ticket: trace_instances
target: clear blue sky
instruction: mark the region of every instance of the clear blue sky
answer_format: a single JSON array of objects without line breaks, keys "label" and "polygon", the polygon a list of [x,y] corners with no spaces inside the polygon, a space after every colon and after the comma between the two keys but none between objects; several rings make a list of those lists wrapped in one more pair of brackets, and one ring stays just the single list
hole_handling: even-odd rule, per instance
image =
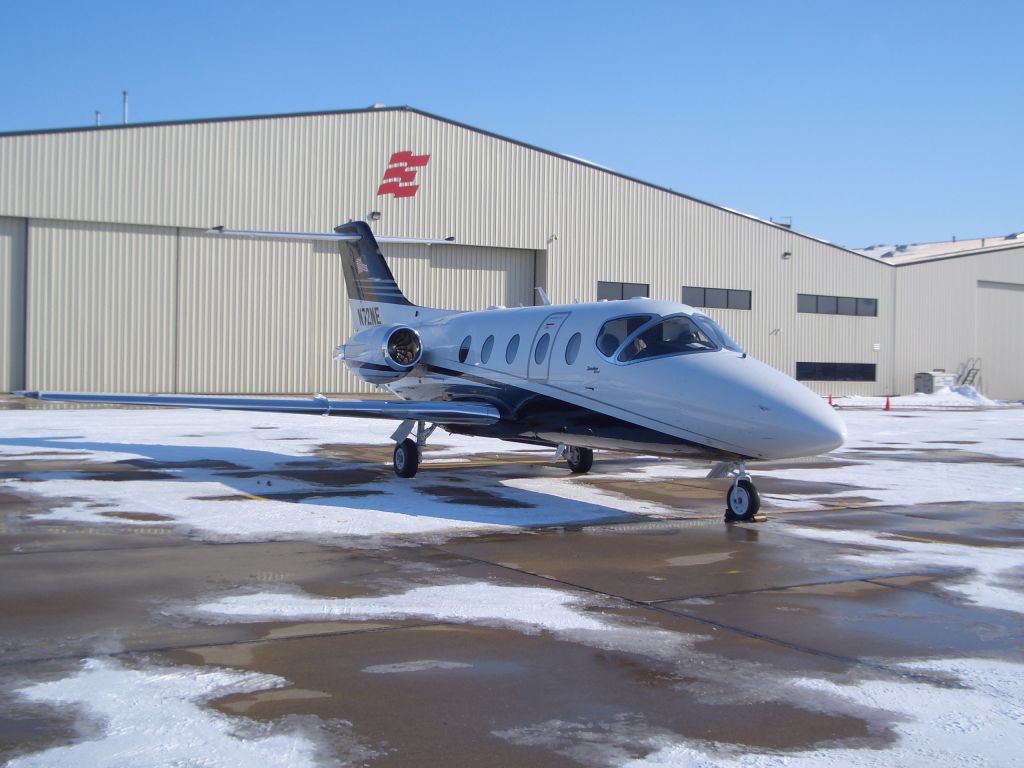
[{"label": "clear blue sky", "polygon": [[98,109],[107,124],[121,122],[121,90],[130,91],[130,122],[360,108],[371,104],[408,105],[554,151],[580,156],[629,175],[761,217],[791,216],[797,230],[851,247],[1007,234],[1024,226],[1024,3],[944,0],[720,2],[427,1],[160,2],[16,2],[0,4],[1,49],[0,132],[91,125]]}]

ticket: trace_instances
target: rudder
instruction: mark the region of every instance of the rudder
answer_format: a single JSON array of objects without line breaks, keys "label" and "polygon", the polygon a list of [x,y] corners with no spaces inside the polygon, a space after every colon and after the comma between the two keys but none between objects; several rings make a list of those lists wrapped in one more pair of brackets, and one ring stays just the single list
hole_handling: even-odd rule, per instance
[{"label": "rudder", "polygon": [[416,308],[403,294],[381,252],[378,244],[368,225],[361,221],[353,221],[335,227],[335,233],[356,237],[340,241],[339,247],[349,301],[356,330],[362,330],[369,327],[406,321],[416,313],[408,311]]}]

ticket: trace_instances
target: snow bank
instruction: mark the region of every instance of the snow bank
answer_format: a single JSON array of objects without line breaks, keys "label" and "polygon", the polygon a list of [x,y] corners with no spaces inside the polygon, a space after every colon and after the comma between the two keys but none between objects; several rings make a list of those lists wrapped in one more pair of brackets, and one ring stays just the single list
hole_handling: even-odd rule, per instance
[{"label": "snow bank", "polygon": [[[888,398],[892,409],[939,409],[962,408],[998,408],[1019,407],[1021,404],[993,400],[980,393],[971,385],[951,387],[942,387],[931,394],[917,393]],[[833,403],[841,408],[885,408],[887,397],[855,396],[837,396],[833,398]]]}]

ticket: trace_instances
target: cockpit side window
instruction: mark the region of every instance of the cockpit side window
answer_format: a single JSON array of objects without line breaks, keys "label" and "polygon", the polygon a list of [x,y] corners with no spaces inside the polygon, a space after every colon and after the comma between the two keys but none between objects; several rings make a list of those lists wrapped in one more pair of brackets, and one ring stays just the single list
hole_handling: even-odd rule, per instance
[{"label": "cockpit side window", "polygon": [[703,330],[687,316],[679,315],[664,319],[630,338],[617,358],[618,362],[628,362],[657,357],[718,350],[718,344]]},{"label": "cockpit side window", "polygon": [[601,328],[596,339],[597,349],[606,357],[612,357],[623,341],[631,334],[654,318],[650,315],[638,315],[613,319],[605,323]]}]

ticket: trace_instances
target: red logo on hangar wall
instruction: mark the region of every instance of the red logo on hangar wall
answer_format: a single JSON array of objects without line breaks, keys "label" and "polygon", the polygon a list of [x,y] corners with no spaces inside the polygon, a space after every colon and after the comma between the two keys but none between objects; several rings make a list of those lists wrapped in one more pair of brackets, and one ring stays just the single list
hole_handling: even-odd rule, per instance
[{"label": "red logo on hangar wall", "polygon": [[426,166],[430,158],[430,154],[416,155],[407,150],[393,153],[390,159],[388,168],[384,171],[383,180],[377,191],[378,196],[391,194],[396,198],[414,197],[420,186],[415,183],[418,169]]}]

